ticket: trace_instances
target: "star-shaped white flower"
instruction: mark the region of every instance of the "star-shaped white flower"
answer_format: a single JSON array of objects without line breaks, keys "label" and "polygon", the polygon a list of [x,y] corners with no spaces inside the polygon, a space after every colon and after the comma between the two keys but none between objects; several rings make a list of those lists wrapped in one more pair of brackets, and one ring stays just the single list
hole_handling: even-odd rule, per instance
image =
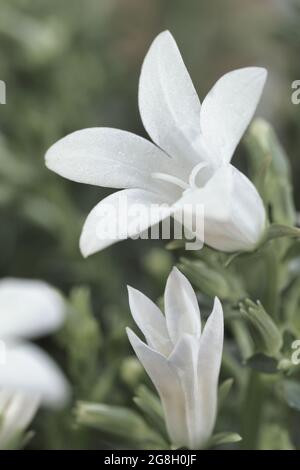
[{"label": "star-shaped white flower", "polygon": [[[255,111],[266,80],[267,72],[264,68],[250,67],[228,72],[217,82],[201,104],[172,35],[167,31],[157,36],[145,58],[141,73],[139,87],[139,109],[144,126],[154,143],[128,132],[109,128],[91,128],[75,132],[60,140],[49,149],[46,155],[46,165],[52,170],[65,177],[78,182],[113,188],[126,188],[107,197],[92,210],[85,223],[81,236],[80,245],[83,255],[87,256],[108,246],[120,239],[118,233],[106,238],[101,233],[101,227],[113,226],[112,214],[103,210],[104,206],[119,207],[121,198],[126,197],[128,208],[138,203],[146,209],[155,204],[168,204],[168,209],[157,213],[151,220],[152,225],[170,215],[176,216],[176,211],[185,205],[204,204],[204,242],[214,248],[225,251],[252,250],[263,235],[266,217],[262,201],[251,181],[229,163],[232,156]],[[127,236],[135,236],[149,226],[143,222],[133,225]],[[114,222],[116,233],[119,225]]]},{"label": "star-shaped white flower", "polygon": [[217,388],[223,348],[223,310],[220,302],[216,297],[213,309],[202,332],[200,313],[196,296],[190,283],[178,269],[174,268],[169,276],[166,286],[164,299],[165,305],[165,317],[153,302],[137,290],[129,288],[129,300],[132,316],[145,337],[146,343],[142,342],[128,327],[127,332],[133,349],[150,377],[160,396],[164,411],[167,428],[171,440],[174,445],[194,449],[199,449],[203,447],[211,435],[215,424],[217,407]]},{"label": "star-shaped white flower", "polygon": [[55,407],[64,405],[69,395],[69,386],[62,373],[50,357],[38,347],[24,340],[28,338],[36,338],[59,328],[64,320],[65,316],[65,309],[63,299],[57,291],[44,282],[21,279],[8,278],[0,281],[0,449],[5,447],[20,433],[24,431],[33,418],[40,405]]}]

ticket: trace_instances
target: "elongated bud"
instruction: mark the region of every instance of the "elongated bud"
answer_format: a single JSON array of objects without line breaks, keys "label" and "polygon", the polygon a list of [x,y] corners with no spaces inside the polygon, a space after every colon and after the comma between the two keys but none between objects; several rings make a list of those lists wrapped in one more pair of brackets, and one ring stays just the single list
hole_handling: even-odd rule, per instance
[{"label": "elongated bud", "polygon": [[247,136],[245,140],[248,148],[250,159],[250,168],[254,182],[264,201],[265,205],[272,207],[272,222],[287,225],[295,225],[296,218],[296,214],[292,196],[291,178],[289,160],[284,150],[280,144],[274,131],[270,124],[262,119],[256,119],[250,127]]}]

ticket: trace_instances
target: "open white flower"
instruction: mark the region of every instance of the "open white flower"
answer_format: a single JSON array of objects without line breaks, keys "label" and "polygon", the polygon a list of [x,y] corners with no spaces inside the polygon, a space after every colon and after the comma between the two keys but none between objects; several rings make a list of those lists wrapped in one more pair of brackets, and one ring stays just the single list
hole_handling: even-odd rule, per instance
[{"label": "open white flower", "polygon": [[203,447],[211,435],[215,424],[217,405],[217,387],[223,347],[223,313],[220,301],[216,297],[213,310],[208,319],[202,333],[200,313],[196,296],[191,285],[184,275],[174,267],[167,281],[164,300],[165,304],[165,317],[153,302],[137,290],[129,288],[129,300],[132,316],[145,337],[147,344],[142,341],[128,328],[127,333],[133,349],[150,377],[160,396],[164,410],[167,428],[171,440],[174,445],[194,449],[199,449]]},{"label": "open white flower", "polygon": [[12,439],[25,430],[33,418],[40,405],[55,407],[64,406],[69,394],[69,386],[62,373],[50,357],[38,347],[30,343],[21,341],[23,338],[36,337],[52,332],[61,325],[65,317],[65,309],[63,299],[57,291],[42,281],[35,281],[9,278],[0,281],[0,339],[1,343],[0,356],[0,449],[6,447]]},{"label": "open white flower", "polygon": [[[88,256],[118,241],[118,235],[106,237],[99,230],[112,224],[110,214],[103,210],[104,206],[118,207],[122,198],[126,197],[129,207],[137,203],[147,208],[154,204],[168,204],[170,209],[159,212],[151,221],[153,225],[169,215],[176,216],[177,210],[188,204],[204,204],[204,242],[217,249],[225,251],[252,250],[262,236],[265,226],[265,212],[261,198],[250,180],[230,164],[232,156],[255,111],[266,80],[267,72],[264,68],[250,67],[229,72],[217,82],[201,104],[172,35],[167,31],[160,34],[153,42],[143,64],[139,86],[139,108],[143,123],[154,144],[129,132],[108,128],[91,128],[75,132],[60,140],[49,149],[46,155],[46,165],[52,170],[65,177],[78,182],[107,187],[127,189],[108,196],[93,209],[86,220],[81,236],[80,245],[83,255]],[[136,235],[148,227],[137,223],[128,236]]]}]

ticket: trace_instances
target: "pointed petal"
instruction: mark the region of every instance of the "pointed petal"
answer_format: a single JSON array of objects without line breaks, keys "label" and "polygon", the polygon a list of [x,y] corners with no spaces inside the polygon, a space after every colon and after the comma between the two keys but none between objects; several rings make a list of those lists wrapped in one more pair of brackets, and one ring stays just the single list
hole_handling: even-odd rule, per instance
[{"label": "pointed petal", "polygon": [[172,206],[165,204],[161,197],[156,194],[147,191],[136,189],[127,189],[110,195],[95,206],[88,216],[83,228],[80,241],[81,252],[85,257],[103,249],[108,246],[121,240],[139,235],[151,226],[157,223],[170,215],[172,211]]},{"label": "pointed petal", "polygon": [[167,326],[173,344],[176,344],[183,334],[186,333],[197,336],[200,336],[201,332],[201,321],[199,307],[195,293],[189,281],[177,268],[174,267],[168,278],[165,291],[165,311]]},{"label": "pointed petal", "polygon": [[144,335],[149,346],[162,354],[167,357],[170,353],[172,348],[172,344],[170,340],[166,325],[166,321],[164,316],[160,310],[149,298],[139,291],[128,286],[129,302],[131,313],[137,325]]},{"label": "pointed petal", "polygon": [[180,446],[184,446],[188,444],[188,437],[186,424],[185,407],[185,401],[184,396],[179,379],[173,367],[164,356],[152,349],[144,343],[127,327],[127,334],[130,342],[138,358],[142,364],[157,390],[161,399],[165,415],[167,429],[173,444]]},{"label": "pointed petal", "polygon": [[202,410],[199,406],[199,393],[198,368],[198,354],[200,342],[199,338],[185,333],[178,342],[173,352],[169,357],[169,361],[178,372],[178,373],[181,378],[181,382],[184,393],[188,431],[188,447],[191,449],[200,449],[204,445],[207,438],[206,434],[203,430],[202,423],[203,419],[201,415]]},{"label": "pointed petal", "polygon": [[216,217],[214,213],[207,210],[205,205],[204,236],[204,240],[206,244],[216,249],[227,252],[242,251],[250,251],[254,249],[264,234],[266,222],[266,215],[263,203],[256,189],[249,179],[235,168],[231,166],[233,179],[232,182],[232,189],[230,189],[230,196],[229,200],[225,194],[221,201],[225,200],[228,211],[227,216],[222,218]]},{"label": "pointed petal", "polygon": [[218,298],[215,298],[213,310],[206,323],[201,337],[198,355],[198,377],[199,395],[198,399],[199,415],[201,419],[199,423],[200,427],[198,430],[200,437],[205,440],[209,438],[213,430],[216,418],[217,404],[217,393],[218,381],[222,357],[224,333],[223,316],[223,311],[222,306]]},{"label": "pointed petal", "polygon": [[189,162],[199,160],[199,156],[192,145],[200,134],[199,124],[200,114],[200,102],[177,46],[170,32],[166,31],[157,36],[153,42],[145,58],[142,68],[139,86],[139,107],[142,120],[145,128],[154,142],[174,158],[185,159]]},{"label": "pointed petal", "polygon": [[152,172],[170,172],[172,161],[167,155],[149,141],[129,132],[110,128],[91,128],[77,131],[63,138],[54,144],[46,153],[46,164],[49,169],[64,177],[77,182],[112,188],[131,188],[154,189],[158,182],[151,177]]},{"label": "pointed petal", "polygon": [[40,403],[40,399],[38,395],[31,394],[30,396],[14,392],[14,393],[1,389],[0,392],[0,447],[1,451],[6,448],[15,437],[20,433],[25,431],[33,419],[38,409]]},{"label": "pointed petal", "polygon": [[39,348],[33,345],[26,343],[11,343],[5,342],[5,360],[0,366],[0,382],[1,386],[9,391],[22,393],[32,395],[39,395],[43,403],[50,406],[60,406],[64,405],[69,395],[69,387],[63,375],[51,358]]},{"label": "pointed petal", "polygon": [[240,140],[251,120],[253,116],[261,96],[268,72],[264,68],[254,67],[249,67],[230,72],[220,78],[208,94],[202,104],[200,119],[201,131],[204,143],[209,148],[212,159],[220,164],[230,162],[232,156]]},{"label": "pointed petal", "polygon": [[0,281],[0,337],[34,337],[46,334],[57,329],[62,323],[64,319],[64,303],[62,298],[58,292],[47,284],[41,281],[8,278]]}]

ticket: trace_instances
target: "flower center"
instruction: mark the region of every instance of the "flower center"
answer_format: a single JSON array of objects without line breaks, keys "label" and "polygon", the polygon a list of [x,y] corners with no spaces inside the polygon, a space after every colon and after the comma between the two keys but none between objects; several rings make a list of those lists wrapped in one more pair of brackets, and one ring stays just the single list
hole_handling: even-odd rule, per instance
[{"label": "flower center", "polygon": [[180,178],[175,176],[164,173],[152,173],[152,177],[159,180],[168,182],[177,186],[184,190],[191,189],[199,189],[200,186],[197,183],[197,178],[199,174],[203,169],[208,167],[208,164],[204,162],[200,162],[193,168],[189,176],[189,183],[188,183]]}]

